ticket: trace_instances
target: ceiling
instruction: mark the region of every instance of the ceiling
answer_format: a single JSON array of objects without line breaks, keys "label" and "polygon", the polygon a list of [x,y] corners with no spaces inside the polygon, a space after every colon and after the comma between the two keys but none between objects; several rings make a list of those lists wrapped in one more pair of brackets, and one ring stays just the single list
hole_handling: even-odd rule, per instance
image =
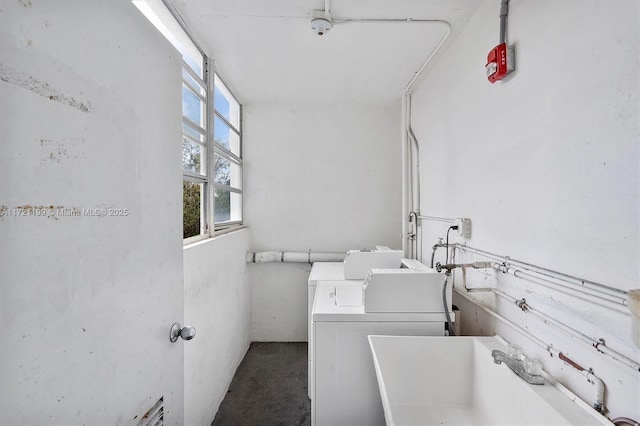
[{"label": "ceiling", "polygon": [[[331,31],[320,37],[310,29],[311,11],[324,9],[325,0],[173,0],[176,7],[208,54],[215,58],[217,70],[244,104],[274,103],[327,103],[331,102],[381,104],[395,103],[401,96],[404,88],[447,32],[447,24],[436,22],[360,22],[335,23]],[[390,19],[441,20],[449,22],[454,36],[481,4],[483,0],[333,0],[329,3],[333,21],[356,19]]]}]

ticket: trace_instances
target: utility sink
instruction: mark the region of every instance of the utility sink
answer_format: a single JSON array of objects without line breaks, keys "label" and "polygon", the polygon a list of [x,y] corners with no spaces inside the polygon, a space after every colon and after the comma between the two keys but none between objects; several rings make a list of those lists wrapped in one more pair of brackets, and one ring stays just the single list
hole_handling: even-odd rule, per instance
[{"label": "utility sink", "polygon": [[545,385],[530,385],[515,374],[504,364],[498,365],[494,363],[491,353],[493,349],[505,350],[508,344],[498,336],[484,337],[368,336],[387,425],[546,425],[613,425],[608,420],[545,373]]}]

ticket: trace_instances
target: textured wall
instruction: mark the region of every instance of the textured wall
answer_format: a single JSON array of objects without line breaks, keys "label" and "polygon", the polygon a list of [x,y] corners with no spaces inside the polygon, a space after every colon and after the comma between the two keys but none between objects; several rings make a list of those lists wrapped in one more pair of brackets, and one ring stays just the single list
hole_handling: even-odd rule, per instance
[{"label": "textured wall", "polygon": [[184,249],[185,303],[185,324],[196,326],[197,334],[193,340],[185,343],[185,425],[210,425],[226,392],[237,367],[242,360],[249,345],[250,311],[250,291],[245,276],[246,264],[244,258],[249,248],[249,230],[245,229],[240,231],[224,235],[188,246]]},{"label": "textured wall", "polygon": [[[348,249],[372,248],[379,244],[400,248],[400,167],[399,108],[395,106],[353,105],[253,105],[245,109],[246,221],[252,232],[252,250],[319,251],[344,252]],[[255,264],[247,268],[252,290],[252,340],[303,341],[307,339],[307,280],[311,265],[299,264]]]},{"label": "textured wall", "polygon": [[[413,122],[421,149],[422,214],[449,217],[470,217],[474,223],[470,245],[627,290],[640,287],[639,188],[639,6],[637,1],[562,1],[510,2],[508,40],[516,46],[516,72],[507,80],[491,85],[483,75],[487,52],[497,43],[499,1],[486,1],[426,77],[414,96]],[[640,360],[640,353],[630,340],[630,316],[623,310],[617,312],[540,286],[491,273],[468,272],[468,286],[498,285],[516,297],[526,297],[533,307],[561,319],[589,336],[605,339],[608,345],[630,358]],[[502,302],[486,300],[504,314],[598,373],[606,383],[611,414],[640,418],[637,396],[640,389],[639,374],[605,357],[583,343]],[[500,333],[544,357],[544,351],[459,298],[466,332],[487,334]],[[560,361],[545,358],[545,368],[590,403],[593,398],[593,386]],[[423,247],[426,259],[436,238],[445,235],[447,226],[425,222]]]},{"label": "textured wall", "polygon": [[[26,216],[13,216],[9,209],[0,220],[0,322],[5,341],[0,348],[0,423],[16,425],[133,424],[163,395],[166,424],[183,424],[183,347],[168,341],[170,324],[183,318],[180,176],[180,85],[180,57],[129,1],[71,1],[44,2],[17,0],[0,3],[0,206],[25,208]],[[38,208],[42,206],[61,207],[54,210]]]}]

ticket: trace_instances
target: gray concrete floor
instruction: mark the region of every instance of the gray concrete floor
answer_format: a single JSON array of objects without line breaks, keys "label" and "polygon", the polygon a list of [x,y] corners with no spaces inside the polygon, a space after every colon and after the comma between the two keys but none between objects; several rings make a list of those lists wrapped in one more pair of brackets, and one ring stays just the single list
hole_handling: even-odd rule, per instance
[{"label": "gray concrete floor", "polygon": [[234,378],[211,426],[310,426],[310,402],[307,395],[307,343],[273,343],[253,342],[235,374]]}]

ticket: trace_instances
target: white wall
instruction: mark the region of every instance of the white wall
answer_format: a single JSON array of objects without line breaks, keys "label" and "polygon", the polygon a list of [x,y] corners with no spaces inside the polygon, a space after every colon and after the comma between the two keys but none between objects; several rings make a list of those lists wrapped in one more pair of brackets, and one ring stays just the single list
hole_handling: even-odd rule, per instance
[{"label": "white wall", "polygon": [[[252,231],[252,250],[323,251],[344,252],[348,249],[372,248],[377,244],[400,248],[400,138],[399,105],[379,106],[357,104],[349,105],[275,105],[250,105],[245,108],[245,222]],[[248,273],[252,295],[251,339],[255,341],[305,341],[307,337],[306,315],[307,279],[311,266],[302,264],[249,264]]]},{"label": "white wall", "polygon": [[[473,232],[469,245],[624,289],[640,288],[639,187],[639,3],[635,1],[511,1],[509,19],[509,41],[516,46],[516,72],[506,81],[490,85],[483,74],[486,55],[497,41],[499,0],[486,1],[452,45],[429,72],[414,96],[413,127],[421,146],[421,212],[428,215],[472,218]],[[556,316],[590,336],[604,338],[609,346],[634,359],[640,359],[640,352],[630,342],[630,317],[533,285],[488,273],[470,273],[467,286],[497,285],[517,297],[526,297],[533,307]],[[591,367],[606,382],[610,415],[640,418],[638,373],[597,353],[593,348],[554,330],[512,307],[495,301],[499,313],[517,321],[587,368]],[[453,300],[462,307],[463,331],[484,334],[498,333],[544,358],[545,353],[518,334],[488,317],[460,298]],[[587,401],[593,402],[593,386],[561,361],[545,357],[545,368]],[[437,236],[444,236],[446,227],[425,222],[423,246],[426,259]]]},{"label": "white wall", "polygon": [[244,257],[249,248],[249,230],[245,229],[190,245],[184,248],[185,302],[185,323],[196,327],[196,337],[185,344],[185,425],[211,425],[220,404],[224,397],[238,365],[242,360],[249,346],[250,291],[245,276],[246,265]]},{"label": "white wall", "polygon": [[161,395],[165,398],[165,424],[183,424],[183,345],[168,342],[169,326],[183,317],[180,181],[180,96],[180,56],[128,1],[1,1],[0,10],[0,205],[10,208],[29,205],[95,209],[110,208],[128,209],[128,216],[81,217],[55,216],[0,217],[0,328],[4,331],[0,352],[0,425],[134,424]]}]

